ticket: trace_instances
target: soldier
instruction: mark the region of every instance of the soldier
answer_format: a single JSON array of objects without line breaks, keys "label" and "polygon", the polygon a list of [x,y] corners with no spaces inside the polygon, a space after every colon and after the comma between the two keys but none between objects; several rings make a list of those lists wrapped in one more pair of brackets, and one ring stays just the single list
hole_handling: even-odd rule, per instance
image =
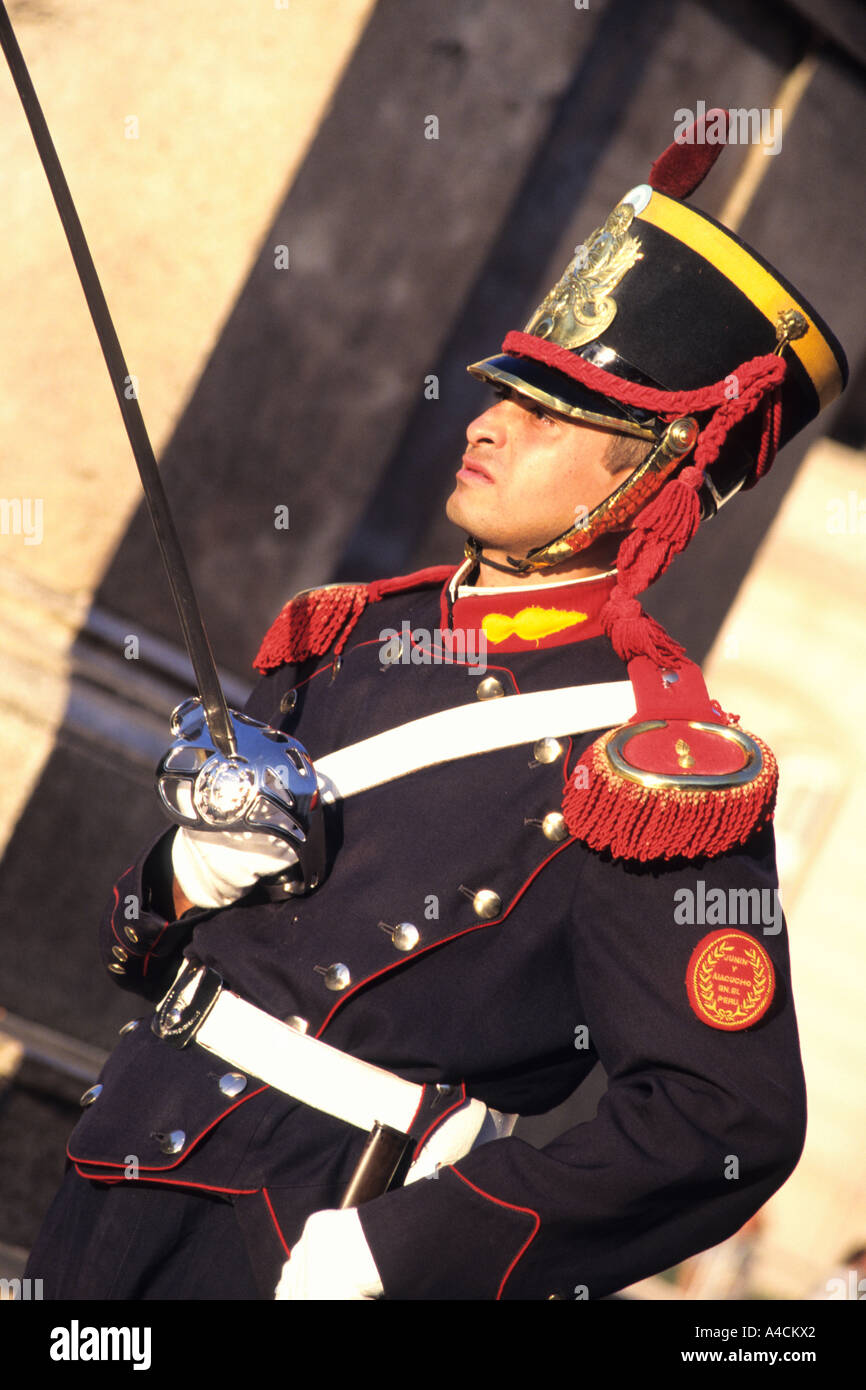
[{"label": "soldier", "polygon": [[[211,760],[198,705],[182,706],[160,782],[181,820],[120,877],[103,926],[104,961],[121,987],[157,1005],[129,1023],[69,1142],[70,1167],[28,1269],[55,1298],[285,1298],[492,1299],[600,1298],[732,1235],[791,1174],[803,1145],[805,1100],[784,926],[777,908],[772,819],[777,772],[771,751],[718,707],[680,645],[643,612],[638,597],[724,502],[765,473],[776,451],[843,388],[847,368],[840,345],[802,297],[734,236],[684,202],[720,150],[699,142],[672,146],[585,245],[525,328],[470,372],[497,387],[499,399],[473,422],[447,513],[469,535],[464,563],[370,584],[328,586],[294,598],[264,638],[247,716],[299,741],[316,766],[322,803],[279,797],[284,834],[220,831],[214,805],[238,792],[218,755]],[[596,1117],[538,1150],[511,1134],[515,1116],[546,1112],[572,1094],[600,1059],[610,1080]],[[359,1205],[340,1206],[375,1121],[411,1139],[393,1186]],[[132,892],[145,907],[137,923],[124,922],[117,905]],[[274,743],[302,779],[310,774],[297,747]]]}]

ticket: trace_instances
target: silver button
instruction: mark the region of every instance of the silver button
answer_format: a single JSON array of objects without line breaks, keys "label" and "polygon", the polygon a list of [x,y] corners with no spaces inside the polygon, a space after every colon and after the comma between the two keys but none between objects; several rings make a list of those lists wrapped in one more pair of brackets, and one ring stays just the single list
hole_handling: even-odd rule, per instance
[{"label": "silver button", "polygon": [[118,961],[125,962],[128,958],[128,953],[121,947],[115,945],[112,948],[112,953]]},{"label": "silver button", "polygon": [[[279,883],[275,885],[279,891],[281,891],[288,896],[298,895],[304,891],[304,886],[302,882],[296,879],[288,879],[283,883]],[[293,922],[298,922],[296,917]]]},{"label": "silver button", "polygon": [[134,928],[130,925],[126,925],[124,928],[124,933],[128,940],[133,943],[138,943],[139,939],[138,935]]},{"label": "silver button", "polygon": [[502,697],[505,693],[504,688],[500,680],[495,677],[486,677],[479,684],[476,689],[476,695],[479,700],[485,700]]},{"label": "silver button", "polygon": [[165,1027],[176,1027],[183,1021],[183,1010],[176,1005],[167,1011],[164,1020]]},{"label": "silver button", "polygon": [[326,968],[319,966],[314,967],[317,973],[322,974],[327,988],[334,991],[343,991],[351,982],[351,976],[349,968],[344,963],[335,963]]},{"label": "silver button", "polygon": [[297,703],[298,696],[296,690],[292,689],[284,694],[281,698],[279,709],[281,713],[286,714],[293,711]]},{"label": "silver button", "polygon": [[239,1073],[228,1073],[220,1077],[218,1084],[220,1091],[225,1095],[229,1097],[233,1097],[241,1094],[247,1085],[247,1078],[243,1075]]},{"label": "silver button", "polygon": [[292,1015],[284,1020],[287,1026],[303,1034],[307,1034],[309,1027],[309,1021],[297,1015]]},{"label": "silver button", "polygon": [[534,744],[533,755],[537,763],[548,764],[555,762],[563,753],[562,744],[554,737],[545,737]]},{"label": "silver button", "polygon": [[103,1085],[99,1083],[86,1090],[81,1097],[79,1102],[82,1107],[86,1107],[92,1104],[100,1095],[103,1089]]},{"label": "silver button", "polygon": [[394,930],[392,936],[393,945],[398,951],[408,952],[415,948],[420,939],[420,934],[414,924],[407,922],[402,922]]},{"label": "silver button", "polygon": [[568,838],[569,832],[564,816],[559,812],[551,812],[546,815],[542,822],[542,831],[546,838],[553,842],[560,842]]},{"label": "silver button", "polygon": [[182,1130],[176,1130],[164,1135],[153,1136],[158,1139],[160,1149],[163,1154],[170,1155],[179,1153],[184,1147],[186,1140],[186,1133]]},{"label": "silver button", "polygon": [[495,891],[488,889],[481,889],[473,897],[473,908],[477,916],[483,920],[489,920],[496,917],[500,914],[502,907],[501,899]]},{"label": "silver button", "polygon": [[412,922],[402,922],[395,926],[393,926],[381,920],[377,925],[390,936],[393,944],[396,949],[404,952],[411,951],[418,943],[420,939],[420,933]]},{"label": "silver button", "polygon": [[122,1036],[132,1032],[139,1027],[140,1020],[136,1019],[128,1022],[120,1028],[119,1033]]},{"label": "silver button", "polygon": [[402,638],[397,637],[392,637],[384,646],[381,653],[381,657],[380,666],[382,670],[386,669],[388,665],[398,664],[402,659],[404,650]]}]

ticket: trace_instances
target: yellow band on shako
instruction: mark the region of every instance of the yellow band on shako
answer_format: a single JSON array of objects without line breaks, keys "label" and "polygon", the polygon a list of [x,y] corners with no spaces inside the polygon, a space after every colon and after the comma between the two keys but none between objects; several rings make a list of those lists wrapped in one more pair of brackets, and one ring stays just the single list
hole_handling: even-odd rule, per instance
[{"label": "yellow band on shako", "polygon": [[796,306],[808,321],[809,331],[801,338],[791,341],[789,345],[797,355],[814,386],[822,409],[840,395],[843,384],[838,362],[829,344],[799,301],[741,246],[722,230],[689,207],[654,191],[649,203],[637,215],[639,220],[648,222],[679,241],[706,260],[741,290],[775,328],[777,316],[783,310]]}]

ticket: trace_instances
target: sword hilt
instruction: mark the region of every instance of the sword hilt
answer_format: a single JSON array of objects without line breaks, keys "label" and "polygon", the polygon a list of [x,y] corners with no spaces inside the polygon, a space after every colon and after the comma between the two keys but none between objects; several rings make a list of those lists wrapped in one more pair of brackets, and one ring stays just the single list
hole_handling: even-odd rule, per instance
[{"label": "sword hilt", "polygon": [[166,812],[175,823],[190,829],[232,833],[253,832],[274,836],[289,846],[296,854],[302,877],[297,888],[310,891],[324,879],[326,858],[324,817],[315,769],[305,749],[295,738],[234,711],[229,711],[236,751],[227,758],[215,745],[201,700],[193,697],[182,702],[173,712],[171,724],[175,739],[159,763],[156,775],[157,790]]}]

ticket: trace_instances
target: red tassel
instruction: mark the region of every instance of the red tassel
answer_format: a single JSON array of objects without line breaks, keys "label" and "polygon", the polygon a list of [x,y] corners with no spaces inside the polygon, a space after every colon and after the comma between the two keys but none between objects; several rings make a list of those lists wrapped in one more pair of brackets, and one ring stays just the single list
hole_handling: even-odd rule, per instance
[{"label": "red tassel", "polygon": [[685,654],[685,649],[669,635],[658,622],[645,612],[638,600],[625,594],[619,585],[613,589],[611,597],[601,611],[599,618],[602,627],[620,658],[627,662],[638,656],[647,656],[659,667],[677,666]]},{"label": "red tassel", "polygon": [[688,466],[676,477],[667,483],[661,491],[636,517],[634,529],[650,531],[672,543],[676,551],[682,550],[689,543],[698,527],[700,519],[700,506],[697,491],[703,481],[703,475],[693,466]]}]

